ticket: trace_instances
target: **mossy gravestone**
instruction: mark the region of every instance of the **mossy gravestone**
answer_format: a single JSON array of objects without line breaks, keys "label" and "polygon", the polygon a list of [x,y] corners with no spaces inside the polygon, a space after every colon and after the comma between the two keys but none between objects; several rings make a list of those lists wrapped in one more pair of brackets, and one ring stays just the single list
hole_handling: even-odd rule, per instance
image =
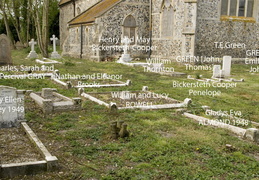
[{"label": "mossy gravestone", "polygon": [[10,41],[8,37],[4,34],[1,34],[0,37],[0,65],[10,65],[12,64],[11,51]]}]

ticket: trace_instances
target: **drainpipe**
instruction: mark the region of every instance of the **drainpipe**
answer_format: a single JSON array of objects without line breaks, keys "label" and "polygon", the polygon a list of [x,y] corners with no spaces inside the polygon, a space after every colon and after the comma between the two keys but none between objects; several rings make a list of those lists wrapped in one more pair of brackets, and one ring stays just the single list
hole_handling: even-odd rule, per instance
[{"label": "drainpipe", "polygon": [[151,54],[152,40],[152,1],[150,0],[150,2],[149,7],[150,5],[149,10],[149,38],[150,40],[149,45],[150,49],[149,53],[148,57],[149,55],[149,58],[151,58]]},{"label": "drainpipe", "polygon": [[83,49],[83,26],[81,23],[81,31],[80,40],[81,38],[80,43],[80,59],[82,59]]},{"label": "drainpipe", "polygon": [[75,0],[73,0],[73,5],[74,9],[73,7],[74,11],[73,14],[74,12],[74,18],[76,15],[76,7]]}]

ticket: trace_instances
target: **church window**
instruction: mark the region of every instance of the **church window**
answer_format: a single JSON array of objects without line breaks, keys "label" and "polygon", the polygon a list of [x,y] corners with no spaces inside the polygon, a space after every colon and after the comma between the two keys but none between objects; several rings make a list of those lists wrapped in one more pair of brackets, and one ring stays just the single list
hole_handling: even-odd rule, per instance
[{"label": "church window", "polygon": [[254,0],[222,0],[221,3],[221,15],[226,16],[230,16],[247,17],[253,17],[254,4]]},{"label": "church window", "polygon": [[172,37],[173,35],[174,19],[174,10],[170,0],[165,0],[162,5],[161,12],[161,37]]},{"label": "church window", "polygon": [[130,15],[126,17],[123,23],[123,37],[127,36],[128,38],[132,39],[132,40],[131,44],[135,44],[136,32],[136,27],[137,27],[135,18],[131,15]]}]

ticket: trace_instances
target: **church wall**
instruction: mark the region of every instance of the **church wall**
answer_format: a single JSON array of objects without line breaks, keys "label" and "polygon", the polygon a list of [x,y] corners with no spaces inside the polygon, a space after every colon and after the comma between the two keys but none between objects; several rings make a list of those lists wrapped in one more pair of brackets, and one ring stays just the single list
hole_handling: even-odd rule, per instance
[{"label": "church wall", "polygon": [[183,0],[172,0],[174,1],[169,0],[173,6],[174,10],[173,19],[174,23],[173,24],[173,36],[171,37],[167,37],[163,38],[161,34],[161,30],[162,26],[161,17],[162,16],[161,11],[162,4],[163,0],[153,0],[152,3],[152,45],[157,47],[156,51],[152,51],[152,57],[175,60],[176,56],[182,56],[183,52],[183,45],[185,37],[183,34],[185,22],[185,5]]},{"label": "church wall", "polygon": [[[206,56],[221,57],[225,55],[229,55],[236,58],[241,58],[246,56],[246,49],[249,50],[259,48],[259,43],[258,45],[259,37],[259,4],[256,0],[257,4],[257,12],[255,16],[256,23],[247,22],[241,21],[220,21],[220,0],[198,0],[198,10],[196,36],[195,47],[196,55],[201,56]],[[238,43],[245,44],[244,48],[216,48],[214,41],[215,42],[222,42],[224,47],[230,43]]]},{"label": "church wall", "polygon": [[[123,37],[123,24],[124,20],[128,15],[132,15],[135,18],[137,27],[136,28],[136,38],[145,38],[145,39],[149,38],[149,5],[148,0],[127,0],[120,3],[105,13],[102,17],[98,18],[99,25],[102,32],[99,38],[103,39],[110,38],[115,38],[120,40],[117,44],[114,42],[98,42],[100,46],[110,46],[117,45],[121,46],[121,40]],[[100,51],[100,55],[104,57],[114,57],[118,58],[123,53],[123,49],[118,51],[116,50],[111,51],[107,50],[108,51]],[[140,58],[142,57],[146,57],[148,53],[145,51],[133,50],[132,45],[129,51],[132,57],[136,57]],[[139,42],[135,44],[138,46],[143,46],[145,47],[150,45],[146,42]]]},{"label": "church wall", "polygon": [[94,5],[95,4],[101,0],[77,0],[76,3],[76,12],[75,10],[76,16],[80,14],[86,10],[90,7]]},{"label": "church wall", "polygon": [[63,44],[68,35],[68,22],[74,18],[76,16],[77,16],[93,5],[99,1],[100,0],[76,0],[75,3],[75,8],[72,2],[61,6],[60,9],[60,40],[61,48]]},{"label": "church wall", "polygon": [[[123,52],[122,47],[119,50],[98,50],[98,48],[92,48],[95,47],[108,47],[116,46],[121,47],[121,40],[123,33],[123,29],[122,25],[125,19],[128,15],[132,15],[135,18],[137,26],[136,29],[136,36],[139,38],[149,38],[149,5],[148,0],[127,0],[116,5],[109,10],[101,16],[97,18],[93,24],[87,26],[83,25],[83,32],[82,36],[83,44],[82,52],[83,50],[82,58],[87,59],[93,59],[99,61],[104,60],[107,58],[118,58]],[[79,26],[77,27],[70,27],[69,35],[63,47],[63,55],[65,55],[79,58],[81,50],[81,27]],[[130,53],[132,57],[147,57],[148,52],[144,51],[133,51],[131,48]],[[135,45],[142,46],[150,46],[145,42],[140,42]],[[108,42],[104,42],[103,39],[107,39],[109,38],[114,40]]]},{"label": "church wall", "polygon": [[68,24],[67,26],[68,21],[70,21],[74,16],[74,8],[72,3],[70,3],[61,7],[60,8],[60,15],[59,19],[60,27],[60,44],[61,46],[59,47],[62,47],[63,43],[66,38],[68,34]]}]

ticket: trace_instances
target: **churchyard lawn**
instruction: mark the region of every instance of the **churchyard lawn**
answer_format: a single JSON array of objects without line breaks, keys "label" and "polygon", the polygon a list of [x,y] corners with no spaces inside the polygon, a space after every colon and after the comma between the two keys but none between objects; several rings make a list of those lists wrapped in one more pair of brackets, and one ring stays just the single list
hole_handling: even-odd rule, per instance
[{"label": "churchyard lawn", "polygon": [[[133,110],[121,110],[116,113],[112,113],[106,108],[88,100],[83,102],[83,111],[67,112],[45,115],[41,111],[28,97],[26,103],[26,118],[30,126],[42,141],[49,151],[59,159],[59,167],[56,171],[25,177],[18,177],[13,179],[99,179],[143,179],[259,179],[259,146],[255,143],[243,140],[235,136],[229,131],[222,129],[201,125],[177,113],[173,109],[149,111]],[[59,60],[63,63],[54,65],[61,73],[77,74],[81,75],[85,74],[102,73],[122,75],[121,81],[126,82],[129,78],[133,85],[126,87],[92,88],[85,88],[85,92],[139,91],[144,86],[148,86],[151,91],[159,94],[166,93],[171,98],[182,101],[186,98],[192,98],[192,104],[188,109],[191,113],[206,116],[201,107],[205,105],[216,111],[234,112],[243,118],[259,123],[259,73],[249,74],[250,66],[237,64],[232,65],[231,73],[234,79],[245,79],[245,82],[237,82],[229,87],[205,87],[173,87],[173,83],[178,84],[197,82],[183,77],[176,77],[164,76],[154,73],[144,73],[143,67],[130,67],[112,62],[95,62],[79,59],[66,58]],[[20,89],[39,91],[43,88],[57,88],[59,93],[69,97],[78,97],[77,88],[65,89],[46,78],[34,80],[7,80],[1,79],[1,85],[10,86]],[[109,129],[111,122],[121,120],[126,121],[131,137],[115,140],[110,139],[110,133]],[[18,51],[12,51],[14,66],[25,65],[31,66],[35,65],[35,60],[25,59],[28,53],[28,49]],[[169,64],[165,66],[172,67],[178,72],[184,72],[190,75],[196,76],[202,75],[211,79],[212,71],[186,71],[185,66]],[[204,96],[194,95],[194,91],[206,91],[220,91],[220,96]],[[227,148],[225,144],[230,144],[233,148]],[[253,126],[250,124],[245,128]]]}]

